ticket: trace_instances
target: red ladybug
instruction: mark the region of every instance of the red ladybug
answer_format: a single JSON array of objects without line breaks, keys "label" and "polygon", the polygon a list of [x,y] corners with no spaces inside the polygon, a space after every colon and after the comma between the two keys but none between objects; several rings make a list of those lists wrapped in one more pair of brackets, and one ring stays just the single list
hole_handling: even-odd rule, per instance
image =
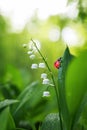
[{"label": "red ladybug", "polygon": [[54,63],[55,68],[59,69],[61,66],[61,57],[56,61]]}]

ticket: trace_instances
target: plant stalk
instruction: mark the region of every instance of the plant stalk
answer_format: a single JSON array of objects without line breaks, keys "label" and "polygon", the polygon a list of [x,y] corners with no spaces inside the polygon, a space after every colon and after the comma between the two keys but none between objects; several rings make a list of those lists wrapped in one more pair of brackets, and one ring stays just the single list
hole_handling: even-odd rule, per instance
[{"label": "plant stalk", "polygon": [[63,130],[63,127],[61,114],[61,110],[59,102],[59,92],[56,85],[53,74],[46,60],[43,55],[38,48],[35,42],[31,39],[31,40],[36,48],[38,52],[42,58],[42,59],[47,67],[47,68],[50,73],[54,86],[57,99],[58,108],[60,121],[60,126],[61,130]]}]

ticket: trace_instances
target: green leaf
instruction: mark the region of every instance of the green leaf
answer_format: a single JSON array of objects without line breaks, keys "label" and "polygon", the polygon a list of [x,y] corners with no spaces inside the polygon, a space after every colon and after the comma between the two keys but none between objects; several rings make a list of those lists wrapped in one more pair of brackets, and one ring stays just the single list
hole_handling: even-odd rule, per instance
[{"label": "green leaf", "polygon": [[9,107],[5,108],[0,114],[0,126],[1,130],[15,130],[15,125],[9,110]]},{"label": "green leaf", "polygon": [[75,128],[77,124],[79,119],[80,119],[81,115],[84,110],[84,109],[87,104],[87,92],[84,96],[82,101],[79,107],[79,108],[76,113],[74,117],[73,116],[73,130],[74,130],[74,128]]},{"label": "green leaf", "polygon": [[[68,70],[66,78],[66,95],[69,111],[72,118],[72,125],[74,125],[79,119],[82,111],[84,110],[84,106],[86,105],[87,101],[87,84],[86,86],[87,82],[87,50],[85,53],[84,51],[81,55],[80,53],[80,56],[73,61]],[[74,121],[74,124],[73,123]]]},{"label": "green leaf", "polygon": [[18,105],[16,106],[14,114],[15,113],[16,114],[21,108],[22,107],[23,107],[30,98],[31,97],[33,92],[34,92],[35,86],[38,85],[38,82],[33,82],[32,84],[25,88],[23,92],[19,95],[18,100],[20,101]]},{"label": "green leaf", "polygon": [[7,106],[18,102],[18,100],[8,99],[5,100],[0,102],[0,109],[1,109]]},{"label": "green leaf", "polygon": [[[9,108],[5,108],[0,114],[0,128],[2,128],[2,130],[6,130],[7,128],[8,118],[8,114]],[[4,122],[3,123],[3,121],[4,121]]]},{"label": "green leaf", "polygon": [[87,130],[87,104],[83,111],[81,115],[80,122],[81,125],[85,127],[83,128],[86,128]]},{"label": "green leaf", "polygon": [[15,127],[15,123],[12,116],[10,112],[8,112],[9,119],[8,122],[7,129],[5,130],[15,130],[16,128]]},{"label": "green leaf", "polygon": [[69,114],[66,100],[65,89],[65,80],[67,69],[69,65],[73,58],[73,57],[70,53],[68,47],[67,47],[62,58],[62,59],[61,63],[62,61],[61,66],[59,69],[58,74],[58,83],[59,97],[59,101],[60,107],[64,121],[66,126],[68,126],[69,122]]},{"label": "green leaf", "polygon": [[59,114],[52,113],[48,115],[47,116],[42,124],[42,125],[40,130],[61,130],[60,123]]},{"label": "green leaf", "polygon": [[[26,87],[21,93],[18,98],[18,99],[20,102],[11,108],[12,113],[14,117],[15,121],[15,122],[18,126],[20,122],[20,120],[24,120],[22,121],[27,120],[25,121],[29,120],[29,122],[31,123],[27,124],[33,128],[34,127],[34,123],[35,123],[42,120],[45,114],[49,112],[50,108],[52,111],[51,104],[53,104],[51,101],[48,105],[47,101],[51,99],[46,98],[48,99],[46,99],[42,97],[43,92],[47,87],[44,86],[44,87],[40,84],[37,82],[33,82],[33,83]],[[52,107],[54,108],[53,105]]]}]

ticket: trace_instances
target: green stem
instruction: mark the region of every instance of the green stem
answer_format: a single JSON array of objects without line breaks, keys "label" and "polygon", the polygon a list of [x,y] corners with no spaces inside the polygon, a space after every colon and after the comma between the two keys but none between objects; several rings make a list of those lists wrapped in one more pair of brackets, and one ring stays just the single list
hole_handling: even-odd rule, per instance
[{"label": "green stem", "polygon": [[53,74],[46,60],[43,55],[38,48],[35,42],[31,39],[31,40],[36,48],[38,52],[42,58],[42,59],[44,62],[47,68],[50,73],[54,86],[57,99],[58,109],[59,113],[60,123],[61,130],[63,130],[62,119],[61,114],[61,110],[59,102],[59,92],[56,85]]}]

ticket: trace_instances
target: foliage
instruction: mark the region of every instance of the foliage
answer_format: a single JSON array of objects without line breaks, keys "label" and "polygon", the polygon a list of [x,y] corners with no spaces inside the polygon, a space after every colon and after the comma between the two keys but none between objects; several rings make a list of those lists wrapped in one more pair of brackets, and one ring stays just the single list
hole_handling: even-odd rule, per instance
[{"label": "foliage", "polygon": [[[81,129],[81,128],[82,127],[82,129],[85,129],[84,124],[82,124],[82,126],[79,126],[77,125],[80,124],[80,118],[82,118],[82,113],[87,104],[87,98],[86,83],[87,65],[87,61],[86,59],[87,55],[87,51],[83,52],[76,58],[74,58],[72,63],[70,65],[69,61],[70,62],[72,58],[72,54],[71,56],[67,47],[64,54],[64,55],[62,59],[62,64],[60,68],[59,69],[58,75],[59,83],[58,90],[59,88],[59,100],[61,112],[62,119],[62,123],[63,127],[62,126],[61,130],[65,129],[64,130],[70,129],[71,130]],[[48,121],[50,125],[51,121],[50,118]],[[44,127],[43,125],[44,129],[46,124],[43,123]],[[47,122],[45,118],[45,123]],[[68,63],[69,64],[69,68],[68,65]],[[68,70],[67,69],[68,66]],[[58,123],[57,124],[58,126]],[[51,128],[51,125],[50,126]]]},{"label": "foliage", "polygon": [[[86,80],[87,75],[86,77],[87,71],[86,73],[87,69],[87,62],[86,58],[87,54],[87,51],[83,52],[82,52],[77,59],[75,59],[73,63],[71,65],[68,71],[66,81],[66,94],[68,105],[69,110],[71,118],[72,121],[76,123],[79,119],[81,115],[81,113],[84,109],[84,108],[86,105],[87,97],[86,82],[87,78]],[[72,104],[75,104],[73,105],[72,106],[71,108],[71,103]],[[73,77],[77,76],[76,77],[76,78]],[[74,127],[73,125],[72,127]]]},{"label": "foliage", "polygon": [[[0,125],[2,129],[3,130],[7,130],[5,129],[13,130],[11,129],[15,130],[16,129],[15,126],[14,122],[9,110],[9,107],[6,108],[0,112]],[[4,119],[4,124],[3,122]]]}]

